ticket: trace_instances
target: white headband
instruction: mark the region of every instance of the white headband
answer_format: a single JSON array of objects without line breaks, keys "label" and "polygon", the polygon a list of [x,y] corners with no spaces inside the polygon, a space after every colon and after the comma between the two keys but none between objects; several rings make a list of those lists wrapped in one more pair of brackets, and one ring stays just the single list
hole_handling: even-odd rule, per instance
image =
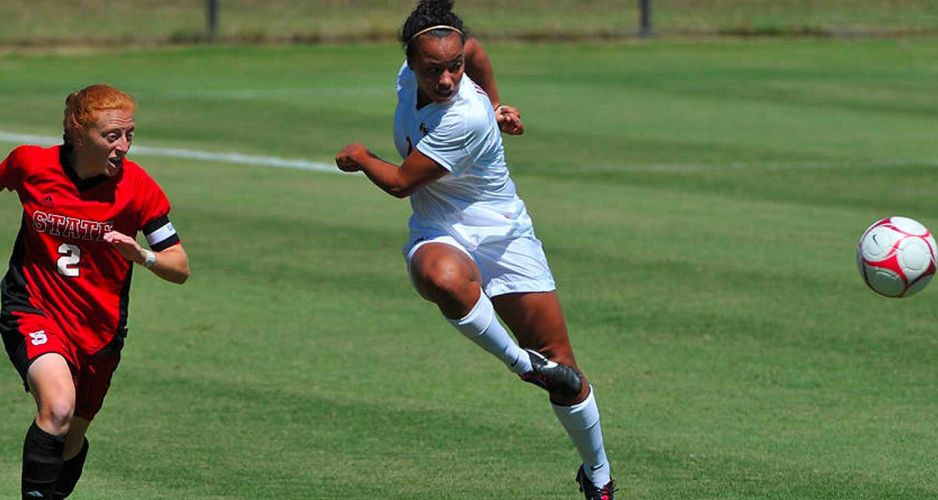
[{"label": "white headband", "polygon": [[414,39],[423,34],[435,30],[440,29],[444,29],[453,31],[459,33],[462,37],[463,32],[457,28],[447,25],[436,25],[424,29],[416,33],[406,42],[408,46]]}]

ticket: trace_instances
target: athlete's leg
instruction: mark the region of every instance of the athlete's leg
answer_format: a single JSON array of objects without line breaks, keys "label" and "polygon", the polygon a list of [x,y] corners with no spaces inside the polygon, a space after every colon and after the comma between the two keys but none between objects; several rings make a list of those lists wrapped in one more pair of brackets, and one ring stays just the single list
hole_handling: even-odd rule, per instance
[{"label": "athlete's leg", "polygon": [[85,436],[87,429],[91,422],[85,418],[75,415],[72,420],[69,431],[65,438],[63,458],[64,462],[54,489],[53,500],[65,499],[71,494],[81,476],[89,448],[89,444]]},{"label": "athlete's leg", "polygon": [[[569,340],[566,324],[556,292],[514,293],[499,295],[491,299],[499,316],[513,333],[522,347],[538,351],[553,361],[579,370]],[[552,394],[550,399],[557,404],[572,405],[584,401],[589,393],[588,381],[581,375],[583,386],[577,396],[568,397]]]},{"label": "athlete's leg", "polygon": [[51,498],[63,463],[63,454],[66,435],[72,422],[75,405],[75,388],[70,367],[64,357],[57,353],[48,353],[34,359],[27,372],[27,383],[37,405],[37,414],[35,420],[28,430],[24,441],[22,479],[21,483],[23,498]]},{"label": "athlete's leg", "polygon": [[416,289],[423,298],[436,304],[445,317],[453,319],[462,317],[469,313],[481,293],[481,274],[473,261],[466,253],[451,245],[443,243],[427,243],[417,248],[410,261],[410,275]]},{"label": "athlete's leg", "polygon": [[427,243],[418,247],[411,256],[409,270],[413,284],[421,296],[437,305],[442,314],[465,336],[499,359],[515,373],[523,373],[531,370],[531,362],[526,352],[518,346],[496,317],[493,306],[481,289],[481,274],[477,266],[466,253],[454,246],[443,243]]},{"label": "athlete's leg", "polygon": [[40,428],[49,433],[61,436],[67,434],[74,414],[76,391],[71,369],[63,356],[57,353],[50,353],[41,356],[34,360],[28,369],[27,376],[28,385],[37,405],[37,411],[36,422]]},{"label": "athlete's leg", "polygon": [[[519,293],[500,295],[493,299],[496,310],[524,347],[537,350],[556,362],[576,368],[576,362],[569,340],[568,333],[557,293],[553,292]],[[583,383],[580,394],[574,397],[565,397],[551,393],[551,401],[554,412],[575,445],[583,461],[584,472],[597,487],[601,488],[610,482],[610,469],[605,452],[598,409],[592,389],[581,372]]]},{"label": "athlete's leg", "polygon": [[91,422],[102,406],[110,385],[113,374],[120,361],[120,349],[115,345],[106,348],[91,356],[77,355],[77,381],[75,410],[69,430],[65,438],[64,461],[55,489],[55,499],[64,499],[70,495],[81,477],[89,446],[85,435]]},{"label": "athlete's leg", "polygon": [[68,434],[65,437],[65,441],[63,455],[65,460],[69,460],[78,455],[85,446],[86,439],[85,434],[91,422],[85,418],[75,415],[72,420]]}]

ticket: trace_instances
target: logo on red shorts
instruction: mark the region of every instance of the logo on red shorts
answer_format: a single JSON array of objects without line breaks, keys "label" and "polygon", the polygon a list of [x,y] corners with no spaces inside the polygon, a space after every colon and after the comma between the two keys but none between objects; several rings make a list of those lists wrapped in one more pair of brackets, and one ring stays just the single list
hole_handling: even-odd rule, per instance
[{"label": "logo on red shorts", "polygon": [[38,331],[29,333],[28,335],[31,339],[32,345],[37,346],[44,344],[48,341],[47,335],[46,335],[44,330],[40,330]]}]

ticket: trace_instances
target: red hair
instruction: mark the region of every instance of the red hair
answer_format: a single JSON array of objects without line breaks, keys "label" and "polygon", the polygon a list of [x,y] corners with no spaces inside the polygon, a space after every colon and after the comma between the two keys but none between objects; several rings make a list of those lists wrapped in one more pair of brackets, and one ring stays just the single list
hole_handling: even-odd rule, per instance
[{"label": "red hair", "polygon": [[95,122],[95,112],[118,109],[133,113],[136,107],[136,103],[134,98],[115,87],[102,84],[95,84],[68,95],[64,115],[64,138],[66,143],[73,142],[79,129],[84,129]]}]

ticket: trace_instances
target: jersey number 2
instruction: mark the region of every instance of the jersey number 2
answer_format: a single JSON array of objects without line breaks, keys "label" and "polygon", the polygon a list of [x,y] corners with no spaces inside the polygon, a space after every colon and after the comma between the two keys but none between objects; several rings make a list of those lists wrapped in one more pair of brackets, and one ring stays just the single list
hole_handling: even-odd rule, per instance
[{"label": "jersey number 2", "polygon": [[57,261],[57,268],[59,273],[67,277],[75,277],[79,276],[80,269],[76,266],[80,262],[81,254],[81,249],[77,246],[72,244],[62,243],[58,248],[58,252],[61,256]]}]

